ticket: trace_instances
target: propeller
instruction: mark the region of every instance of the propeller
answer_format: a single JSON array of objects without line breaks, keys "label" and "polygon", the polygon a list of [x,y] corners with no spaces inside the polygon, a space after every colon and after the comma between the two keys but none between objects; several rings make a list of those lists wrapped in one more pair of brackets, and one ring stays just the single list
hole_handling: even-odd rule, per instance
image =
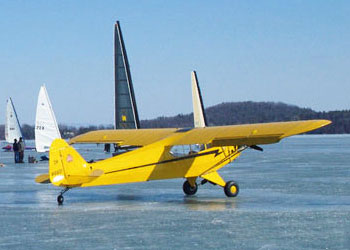
[{"label": "propeller", "polygon": [[255,150],[262,151],[263,151],[263,148],[260,147],[256,145],[253,145],[249,146],[249,147]]}]

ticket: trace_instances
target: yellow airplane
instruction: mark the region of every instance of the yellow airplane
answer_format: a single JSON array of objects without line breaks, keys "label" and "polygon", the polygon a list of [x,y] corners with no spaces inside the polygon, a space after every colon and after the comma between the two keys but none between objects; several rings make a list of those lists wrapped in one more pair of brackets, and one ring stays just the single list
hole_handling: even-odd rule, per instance
[{"label": "yellow airplane", "polygon": [[57,139],[52,142],[49,154],[49,173],[37,176],[36,183],[49,183],[64,188],[57,197],[58,204],[63,204],[64,199],[63,194],[71,188],[129,183],[175,178],[186,178],[183,187],[184,194],[191,195],[196,193],[198,188],[197,179],[202,178],[200,185],[208,182],[223,187],[225,194],[229,197],[234,197],[238,195],[239,187],[237,183],[233,181],[225,182],[219,174],[218,170],[236,159],[246,148],[262,150],[258,145],[276,143],[286,137],[302,133],[316,129],[331,123],[327,120],[316,120],[255,124],[210,127],[206,127],[206,119],[196,73],[192,71],[192,90],[194,121],[194,128],[139,129],[139,122],[127,58],[119,22],[115,26],[115,98],[116,107],[115,114],[115,127],[124,129],[94,131],[72,138],[69,143],[100,143],[105,144],[112,143],[125,150],[110,158],[95,162],[87,162],[75,149],[62,139]]},{"label": "yellow airplane", "polygon": [[307,120],[299,121],[253,124],[181,129],[169,128],[165,129],[103,130],[89,132],[70,139],[70,143],[116,143],[119,147],[128,146],[136,147],[136,149],[119,154],[107,159],[95,162],[87,162],[75,149],[62,139],[55,139],[50,148],[49,173],[37,177],[36,181],[41,184],[50,182],[54,185],[64,188],[57,198],[58,204],[62,204],[64,200],[63,194],[71,188],[129,183],[175,178],[185,178],[186,180],[183,185],[184,194],[191,195],[197,193],[197,179],[202,178],[201,184],[208,182],[223,187],[225,194],[229,197],[236,197],[240,189],[235,181],[225,182],[219,174],[218,170],[234,160],[247,148],[262,150],[258,145],[276,143],[286,137],[310,131],[332,123],[327,120]]}]

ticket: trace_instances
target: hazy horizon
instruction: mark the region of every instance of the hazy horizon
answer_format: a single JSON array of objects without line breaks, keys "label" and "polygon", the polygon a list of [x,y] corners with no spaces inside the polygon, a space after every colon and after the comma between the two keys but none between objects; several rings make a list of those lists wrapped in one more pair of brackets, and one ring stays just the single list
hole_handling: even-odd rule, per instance
[{"label": "hazy horizon", "polygon": [[[112,126],[113,128],[114,124],[112,123],[83,123],[75,122],[69,123],[59,122],[58,120],[58,124],[61,125],[78,127],[91,126]],[[151,120],[156,119],[160,117],[174,117],[180,115],[189,115],[194,112],[190,111],[192,112],[184,113],[180,113],[172,115],[159,115],[155,117],[141,119],[141,121],[144,120]],[[235,103],[252,102],[259,103],[257,102],[247,100],[249,101],[243,101],[239,102],[229,101],[216,104],[215,104],[211,106],[207,106],[203,107],[206,109],[209,108],[225,103]],[[295,106],[301,109],[305,109],[304,108],[308,109],[308,107],[301,107],[297,105],[280,102],[272,102],[272,103],[277,104],[284,104],[290,106]],[[326,111],[322,110],[318,111],[310,108],[312,111],[317,112],[326,112],[343,111],[347,111],[350,109],[336,110],[332,110]],[[22,123],[20,119],[19,118],[20,125],[24,125],[24,124],[32,126],[34,126],[34,121],[31,125],[31,123]],[[263,102],[262,100],[261,102],[266,103],[271,103],[270,101]],[[4,126],[4,123],[0,123],[0,126]]]}]

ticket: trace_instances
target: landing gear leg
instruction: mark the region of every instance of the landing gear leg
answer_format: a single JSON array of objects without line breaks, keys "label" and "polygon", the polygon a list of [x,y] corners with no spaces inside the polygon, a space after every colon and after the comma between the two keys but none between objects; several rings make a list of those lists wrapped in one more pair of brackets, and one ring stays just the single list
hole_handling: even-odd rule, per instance
[{"label": "landing gear leg", "polygon": [[57,198],[58,205],[62,205],[64,201],[64,199],[63,194],[69,190],[71,188],[67,187],[61,191]]}]

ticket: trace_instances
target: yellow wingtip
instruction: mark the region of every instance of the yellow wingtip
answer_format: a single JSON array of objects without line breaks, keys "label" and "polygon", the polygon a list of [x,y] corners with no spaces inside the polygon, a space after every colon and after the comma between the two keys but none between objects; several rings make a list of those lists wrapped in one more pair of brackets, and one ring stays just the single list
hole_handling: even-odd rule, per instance
[{"label": "yellow wingtip", "polygon": [[328,125],[332,123],[332,121],[328,120],[322,120],[324,123],[323,127],[324,126]]},{"label": "yellow wingtip", "polygon": [[308,126],[309,131],[317,129],[328,125],[332,123],[332,121],[328,120],[312,120],[312,122],[310,126],[309,128]]},{"label": "yellow wingtip", "polygon": [[304,121],[300,121],[300,124],[299,124],[293,129],[284,134],[281,138],[283,138],[294,135],[301,134],[311,131],[315,130],[328,125],[332,123],[330,120],[306,120]]}]

